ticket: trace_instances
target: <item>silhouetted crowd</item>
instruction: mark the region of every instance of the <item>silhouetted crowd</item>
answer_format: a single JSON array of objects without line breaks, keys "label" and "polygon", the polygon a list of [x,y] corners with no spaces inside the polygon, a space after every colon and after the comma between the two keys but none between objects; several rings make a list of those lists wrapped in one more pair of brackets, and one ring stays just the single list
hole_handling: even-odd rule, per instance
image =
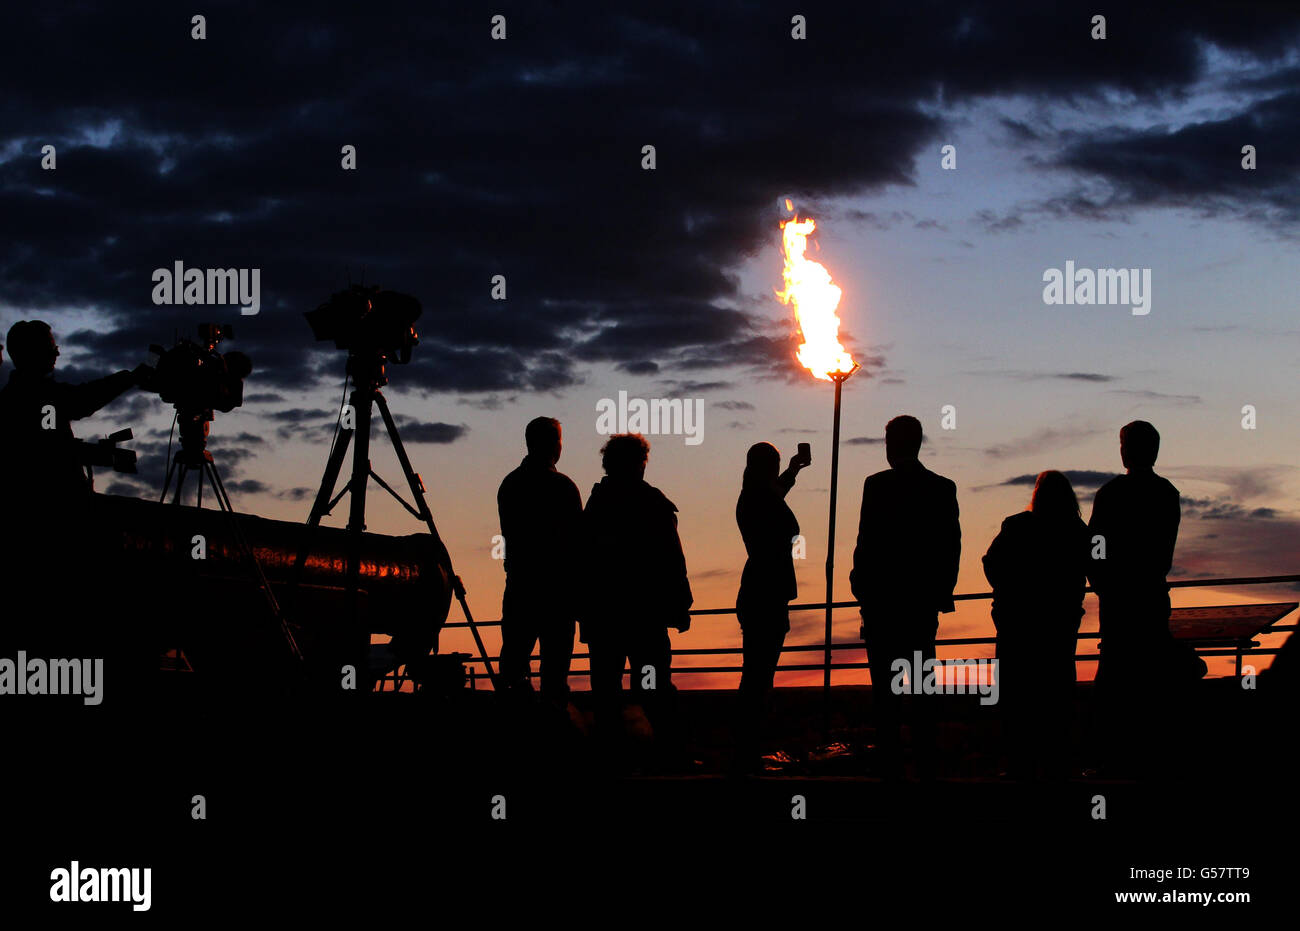
[{"label": "silhouetted crowd", "polygon": [[[1089,580],[1099,598],[1101,635],[1096,714],[1103,768],[1115,774],[1141,770],[1155,751],[1149,721],[1173,714],[1184,688],[1205,673],[1204,662],[1170,635],[1168,583],[1180,515],[1178,491],[1154,471],[1160,437],[1152,424],[1135,420],[1120,431],[1120,455],[1126,470],[1096,493],[1091,521],[1085,525],[1071,481],[1059,470],[1040,473],[1027,510],[1006,518],[982,561],[993,592],[997,669],[1008,777],[1058,779],[1068,776],[1077,637]],[[692,598],[673,503],[644,479],[650,445],[638,434],[612,435],[602,450],[605,475],[583,507],[575,484],[556,470],[562,447],[559,421],[537,417],[526,428],[527,456],[502,482],[497,500],[506,549],[501,671],[507,689],[529,690],[529,658],[540,641],[541,691],[559,706],[566,704],[576,625],[588,647],[598,732],[620,730],[622,678],[628,666],[632,693],[669,748],[676,728],[669,630],[687,631]],[[897,662],[933,661],[940,614],[953,612],[961,542],[956,485],[921,464],[922,425],[914,416],[899,416],[884,431],[888,468],[865,479],[850,583],[862,615],[861,634],[873,675],[872,697],[881,774],[894,780],[904,776],[904,733],[910,733],[916,776],[926,780],[937,773],[934,707],[917,689],[893,689],[889,674]],[[750,772],[758,766],[774,677],[790,626],[788,605],[798,594],[793,559],[799,524],[785,499],[810,457],[803,451],[781,472],[780,452],[769,443],[757,443],[748,452],[735,518],[747,552],[735,609],[744,641],[733,767]],[[578,594],[560,587],[566,558],[581,551],[593,582]]]},{"label": "silhouetted crowd", "polygon": [[[1068,773],[1076,643],[1088,581],[1099,596],[1101,638],[1096,711],[1107,767],[1137,767],[1154,752],[1149,721],[1175,718],[1184,687],[1205,673],[1205,663],[1171,636],[1168,583],[1180,515],[1178,490],[1154,471],[1160,436],[1151,424],[1136,420],[1120,430],[1120,454],[1126,471],[1098,489],[1087,525],[1067,476],[1054,470],[1039,474],[1028,509],[1006,518],[982,561],[992,587],[998,683],[1010,776],[1060,778]],[[527,455],[499,486],[498,505],[506,551],[500,677],[506,691],[530,691],[530,656],[540,643],[541,693],[565,708],[576,632],[589,651],[596,731],[607,735],[622,731],[624,672],[662,747],[680,749],[669,630],[688,631],[693,600],[673,502],[644,479],[650,446],[640,434],[612,435],[601,450],[604,475],[584,504],[575,483],[555,469],[563,448],[560,422],[541,416],[525,428]],[[896,779],[904,774],[903,736],[906,723],[918,777],[935,773],[935,722],[931,703],[915,693],[907,700],[887,683],[896,661],[933,660],[940,613],[953,612],[961,541],[956,485],[921,464],[922,424],[912,416],[890,420],[884,434],[888,468],[865,479],[850,582],[862,614],[861,634],[873,674],[873,705],[882,773]],[[52,375],[59,350],[48,324],[24,320],[9,329],[8,346],[14,369],[0,394],[0,424],[7,442],[0,472],[8,520],[25,529],[6,543],[6,566],[34,592],[58,592],[63,586],[53,554],[68,546],[86,508],[91,485],[77,457],[70,422],[90,415],[146,377],[147,366],[80,385],[63,384]],[[775,674],[790,626],[789,604],[797,595],[793,548],[800,525],[785,499],[811,458],[804,448],[782,472],[780,452],[760,442],[748,450],[735,516],[747,555],[735,606],[744,645],[733,765],[744,772],[757,766]],[[66,592],[73,606],[57,623],[35,610],[7,618],[5,641],[32,649],[69,640],[67,625],[87,623],[94,568],[85,592]],[[574,553],[582,553],[587,582],[576,592],[565,582]]]}]

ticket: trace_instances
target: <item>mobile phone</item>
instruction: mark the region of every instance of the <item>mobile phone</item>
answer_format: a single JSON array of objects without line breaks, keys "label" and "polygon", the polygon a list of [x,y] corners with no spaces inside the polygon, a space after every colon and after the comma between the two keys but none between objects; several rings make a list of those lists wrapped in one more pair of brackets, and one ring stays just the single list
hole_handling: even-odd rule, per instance
[{"label": "mobile phone", "polygon": [[811,455],[810,444],[806,442],[798,443],[797,451],[799,459],[803,462],[809,464],[811,463]]}]

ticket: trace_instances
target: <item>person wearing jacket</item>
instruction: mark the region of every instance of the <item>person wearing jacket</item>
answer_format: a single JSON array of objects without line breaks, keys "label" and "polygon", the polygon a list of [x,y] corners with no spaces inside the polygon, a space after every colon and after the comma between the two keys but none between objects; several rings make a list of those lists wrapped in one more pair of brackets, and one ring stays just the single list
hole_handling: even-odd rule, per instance
[{"label": "person wearing jacket", "polygon": [[572,657],[574,634],[573,562],[583,507],[577,485],[555,467],[562,453],[562,430],[558,419],[540,416],[529,422],[524,432],[527,454],[518,467],[507,475],[499,487],[497,499],[501,530],[506,546],[505,567],[507,578],[503,600],[500,675],[509,690],[531,691],[529,677],[532,651],[540,642],[541,692],[558,706],[565,707],[569,691],[567,681]]},{"label": "person wearing jacket", "polygon": [[914,658],[934,659],[939,612],[954,612],[953,592],[957,581],[961,536],[955,483],[928,470],[918,461],[923,429],[918,419],[905,415],[890,420],[885,429],[886,456],[891,468],[868,477],[864,483],[860,522],[849,582],[863,617],[862,632],[871,672],[873,702],[884,775],[899,779],[903,773],[901,750],[902,700],[892,687],[901,680],[894,672],[896,662],[903,661],[909,671],[906,684],[914,693],[915,723],[913,730],[919,776],[933,776],[934,726],[927,697],[919,694]]},{"label": "person wearing jacket", "polygon": [[625,666],[630,665],[632,693],[641,703],[656,730],[671,726],[668,718],[672,692],[670,627],[684,633],[690,627],[689,609],[693,600],[677,526],[676,507],[663,493],[644,480],[650,444],[638,433],[611,436],[601,451],[605,477],[594,486],[582,515],[585,558],[589,560],[590,577],[580,621],[581,640],[589,646],[592,689],[597,708],[598,729],[613,730],[621,717],[622,681]]},{"label": "person wearing jacket", "polygon": [[1063,779],[1067,772],[1067,757],[1076,674],[1075,657],[1089,558],[1089,534],[1080,514],[1077,498],[1067,476],[1058,471],[1043,471],[1037,478],[1029,509],[1006,518],[983,559],[984,572],[993,589],[992,617],[997,631],[997,680],[1010,777]]}]

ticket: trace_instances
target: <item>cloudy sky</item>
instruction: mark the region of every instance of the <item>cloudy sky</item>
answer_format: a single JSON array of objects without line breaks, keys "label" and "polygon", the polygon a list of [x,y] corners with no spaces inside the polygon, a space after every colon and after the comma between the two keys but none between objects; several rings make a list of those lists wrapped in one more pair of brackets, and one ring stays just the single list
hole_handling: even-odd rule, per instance
[{"label": "cloudy sky", "polygon": [[[234,347],[253,357],[244,408],[217,418],[212,446],[240,509],[302,521],[323,467],[343,385],[344,354],[314,340],[302,314],[350,282],[378,283],[421,299],[420,344],[410,365],[392,367],[388,393],[478,617],[498,617],[504,575],[491,553],[497,483],[522,457],[522,425],[541,413],[565,422],[564,469],[585,493],[600,476],[595,406],[605,397],[702,398],[704,442],[654,435],[648,477],[676,502],[698,607],[733,605],[744,554],[732,515],[747,446],[768,439],[788,454],[807,440],[816,461],[789,497],[809,540],[799,600],[822,598],[832,390],[798,368],[791,313],[774,299],[784,198],[819,222],[813,252],[843,288],[843,338],[865,368],[845,386],[838,589],[844,598],[862,477],[883,467],[882,424],[902,411],[923,419],[926,465],[957,481],[965,535],[959,591],[986,591],[979,560],[1004,516],[1024,507],[1038,470],[1068,469],[1084,502],[1119,466],[1117,429],[1130,419],[1150,419],[1164,436],[1159,467],[1185,496],[1175,575],[1186,578],[1295,572],[1300,561],[1295,380],[1300,338],[1295,312],[1300,215],[1300,14],[1282,3],[1180,4],[1165,11],[1111,10],[1104,40],[1092,39],[1095,4],[912,2],[881,12],[856,4],[661,3],[613,12],[604,4],[397,6],[370,4],[205,4],[207,39],[192,39],[191,11],[105,4],[7,6],[0,122],[0,327],[35,316],[51,322],[63,348],[62,377],[74,381],[148,360],[148,348],[209,319],[235,324]],[[145,495],[159,491],[172,410],[135,393],[78,427],[85,438],[131,425],[142,468],[137,482],[100,476],[100,490]],[[153,305],[153,269],[185,266],[260,268],[261,310]],[[1126,306],[1045,305],[1043,273],[1066,265],[1151,269],[1151,312],[1134,316]],[[1181,605],[1288,600],[1292,590],[1178,590]],[[942,617],[941,637],[991,633],[986,601]],[[679,646],[738,644],[734,618],[701,619]],[[375,500],[370,529],[405,533],[416,528],[399,507]],[[820,616],[798,614],[790,644],[820,640]],[[374,465],[392,481],[401,478],[381,439]],[[807,39],[791,38],[792,13],[806,16]],[[857,620],[844,611],[836,635],[851,640]],[[506,14],[506,39],[490,38],[494,13]],[[340,167],[344,145],[356,146],[356,171]],[[955,430],[940,429],[943,406],[956,407]],[[495,275],[506,276],[506,300],[491,299]],[[1257,429],[1242,429],[1243,406],[1255,406]],[[44,145],[55,146],[57,168],[42,169]],[[955,146],[956,170],[941,167],[943,147]],[[656,168],[642,169],[643,146],[655,146]],[[1245,145],[1255,146],[1257,168],[1242,169]]]}]

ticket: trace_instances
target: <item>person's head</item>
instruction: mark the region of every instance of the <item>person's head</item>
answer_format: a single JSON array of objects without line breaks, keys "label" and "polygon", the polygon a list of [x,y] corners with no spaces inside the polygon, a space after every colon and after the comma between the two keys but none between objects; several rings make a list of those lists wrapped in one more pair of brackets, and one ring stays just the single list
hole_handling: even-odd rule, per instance
[{"label": "person's head", "polygon": [[922,441],[922,425],[918,419],[909,415],[901,415],[888,422],[885,432],[886,452],[887,459],[892,468],[917,461]]},{"label": "person's head", "polygon": [[528,423],[525,432],[526,447],[529,455],[554,464],[560,459],[562,447],[561,425],[558,420],[548,417],[537,417]]},{"label": "person's head", "polygon": [[747,454],[746,465],[743,476],[742,487],[747,488],[773,483],[778,478],[780,470],[780,454],[776,447],[766,442],[759,442],[750,447]]},{"label": "person's head", "polygon": [[1056,470],[1040,472],[1036,481],[1029,509],[1036,514],[1052,519],[1080,518],[1080,509],[1077,497],[1067,476]]},{"label": "person's head", "polygon": [[1160,437],[1155,427],[1146,421],[1134,421],[1121,428],[1120,435],[1121,458],[1125,467],[1130,470],[1143,470],[1152,469],[1156,461],[1159,449]]},{"label": "person's head", "polygon": [[6,343],[10,358],[16,369],[37,374],[45,374],[53,371],[59,350],[50,327],[43,320],[17,321],[8,332]]},{"label": "person's head", "polygon": [[617,434],[610,437],[601,450],[603,469],[608,476],[618,479],[627,478],[639,479],[643,477],[648,459],[649,443],[639,434]]}]

